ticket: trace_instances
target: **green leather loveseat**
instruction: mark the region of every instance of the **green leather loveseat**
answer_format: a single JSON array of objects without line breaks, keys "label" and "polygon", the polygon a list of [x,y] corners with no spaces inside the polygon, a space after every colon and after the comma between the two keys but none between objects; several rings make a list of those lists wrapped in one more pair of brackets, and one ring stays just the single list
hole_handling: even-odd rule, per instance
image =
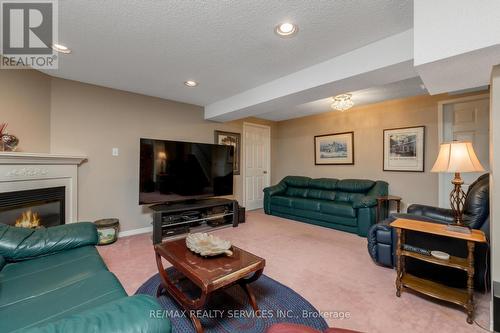
[{"label": "green leather loveseat", "polygon": [[295,176],[287,176],[276,185],[264,189],[264,213],[354,233],[366,237],[369,227],[375,223],[376,215],[377,196],[388,195],[388,183],[381,181],[377,181],[357,179],[348,179],[340,180],[329,178],[312,179],[307,177]]},{"label": "green leather loveseat", "polygon": [[151,312],[162,309],[155,299],[146,295],[128,297],[117,278],[109,271],[95,248],[97,241],[97,232],[94,224],[86,222],[70,224],[38,230],[18,228],[0,224],[0,332],[58,332],[62,333],[117,332],[171,332],[171,326],[168,319],[161,319],[151,316]]}]

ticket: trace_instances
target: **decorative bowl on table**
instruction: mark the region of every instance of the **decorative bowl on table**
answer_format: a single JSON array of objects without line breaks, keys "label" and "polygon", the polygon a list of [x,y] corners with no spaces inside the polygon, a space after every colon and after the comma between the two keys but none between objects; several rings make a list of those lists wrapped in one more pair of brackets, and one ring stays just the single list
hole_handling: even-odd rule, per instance
[{"label": "decorative bowl on table", "polygon": [[191,251],[196,253],[202,256],[215,256],[223,254],[230,256],[234,253],[230,250],[231,246],[231,242],[219,238],[213,235],[210,235],[206,233],[195,233],[193,234],[188,234],[186,238],[186,245]]}]

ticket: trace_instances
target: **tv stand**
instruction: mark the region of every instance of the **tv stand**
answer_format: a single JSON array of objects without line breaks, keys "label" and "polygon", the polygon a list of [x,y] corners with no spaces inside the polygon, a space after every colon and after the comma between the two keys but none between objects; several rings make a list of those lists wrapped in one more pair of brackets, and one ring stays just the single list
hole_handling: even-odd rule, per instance
[{"label": "tv stand", "polygon": [[150,207],[153,211],[153,244],[161,243],[164,240],[170,240],[185,237],[186,233],[204,232],[230,226],[234,227],[238,226],[238,201],[222,198],[209,198],[205,199],[192,200],[174,203],[162,204],[157,204]]}]

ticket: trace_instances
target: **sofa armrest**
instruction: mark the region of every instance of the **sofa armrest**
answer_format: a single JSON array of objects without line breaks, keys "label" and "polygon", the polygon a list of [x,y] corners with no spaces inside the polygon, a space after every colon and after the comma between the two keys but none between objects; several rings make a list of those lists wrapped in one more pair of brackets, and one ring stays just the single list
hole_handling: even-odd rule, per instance
[{"label": "sofa armrest", "polygon": [[387,182],[378,180],[380,181],[376,181],[374,186],[368,191],[367,195],[370,196],[376,197],[379,196],[384,196],[388,195],[388,186],[389,186]]},{"label": "sofa armrest", "polygon": [[264,199],[263,203],[264,207],[264,210],[266,214],[271,214],[271,197],[285,192],[287,187],[284,181],[282,181],[276,185],[264,188]]},{"label": "sofa armrest", "polygon": [[89,310],[73,315],[39,326],[32,327],[22,332],[29,333],[64,333],[68,332],[77,333],[99,333],[103,332],[112,333],[125,333],[148,332],[167,333],[171,332],[171,323],[158,303],[153,297],[146,295],[135,295],[137,296],[125,297]]},{"label": "sofa armrest", "polygon": [[285,192],[287,187],[285,183],[283,182],[281,182],[277,184],[276,185],[264,188],[264,190],[263,190],[265,195],[272,196],[280,194]]},{"label": "sofa armrest", "polygon": [[352,207],[356,209],[358,208],[373,207],[377,205],[377,200],[376,196],[361,196],[354,199],[353,199],[352,203]]},{"label": "sofa armrest", "polygon": [[453,213],[451,209],[447,209],[424,205],[414,204],[409,206],[407,210],[408,214],[417,215],[423,216],[434,220],[434,222],[444,224],[453,223],[454,219],[453,217]]},{"label": "sofa armrest", "polygon": [[96,228],[94,224],[89,222],[81,222],[62,225],[48,228],[32,229],[14,227],[3,224],[0,224],[0,255],[4,257],[7,261],[19,261],[41,256],[47,255],[66,250],[91,245],[96,245],[98,241],[98,236]]}]

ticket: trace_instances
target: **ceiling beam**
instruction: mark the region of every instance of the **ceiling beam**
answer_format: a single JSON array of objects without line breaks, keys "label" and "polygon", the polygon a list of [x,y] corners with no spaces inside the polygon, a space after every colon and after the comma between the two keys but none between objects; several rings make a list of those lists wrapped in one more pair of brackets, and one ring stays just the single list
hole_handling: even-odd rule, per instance
[{"label": "ceiling beam", "polygon": [[230,97],[205,106],[205,119],[217,121],[228,121],[250,116],[255,116],[275,110],[309,102],[344,92],[364,89],[410,78],[416,76],[413,66],[413,29],[406,31],[375,42],[342,55],[275,80]]}]

